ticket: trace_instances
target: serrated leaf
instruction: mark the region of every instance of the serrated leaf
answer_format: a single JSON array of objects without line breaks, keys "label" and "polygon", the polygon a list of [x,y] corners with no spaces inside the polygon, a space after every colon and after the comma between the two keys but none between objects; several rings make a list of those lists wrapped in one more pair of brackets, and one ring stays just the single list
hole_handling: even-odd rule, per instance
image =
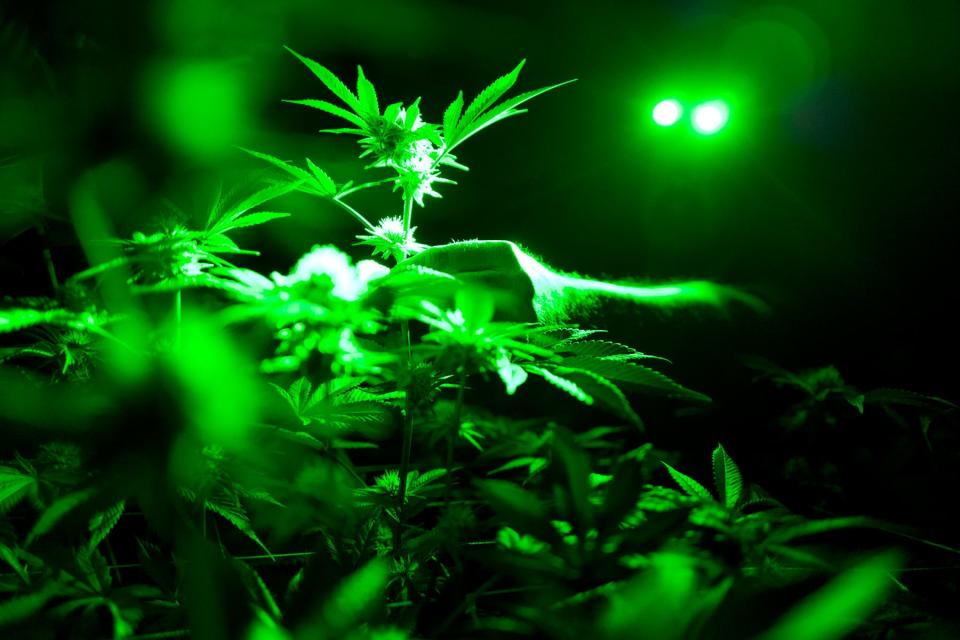
[{"label": "serrated leaf", "polygon": [[253,529],[245,510],[236,497],[225,494],[219,494],[204,501],[203,507],[220,516],[235,527],[242,533],[264,550],[266,554],[272,558],[272,553],[260,540]]},{"label": "serrated leaf", "polygon": [[632,407],[629,401],[621,390],[610,380],[598,373],[587,370],[570,368],[563,366],[556,369],[557,373],[574,383],[593,398],[597,402],[603,405],[613,413],[639,427],[643,423]]},{"label": "serrated leaf", "polygon": [[251,214],[237,218],[229,223],[228,230],[249,227],[259,225],[268,222],[272,220],[290,217],[291,214],[284,212],[256,212]]},{"label": "serrated leaf", "polygon": [[89,529],[91,533],[91,539],[89,543],[89,547],[95,547],[106,538],[120,519],[124,512],[125,508],[125,501],[121,500],[109,508],[93,515],[89,524]]},{"label": "serrated leaf", "polygon": [[238,252],[245,253],[245,250],[241,250],[237,244],[228,236],[217,233],[213,235],[209,235],[204,238],[204,244],[208,249],[223,253],[229,253]]},{"label": "serrated leaf", "polygon": [[301,105],[320,110],[344,119],[362,129],[366,127],[366,124],[362,118],[351,112],[338,106],[323,100],[306,99],[300,100],[283,100],[287,103]]},{"label": "serrated leaf", "polygon": [[634,385],[645,390],[657,392],[672,397],[682,398],[704,402],[711,401],[708,396],[686,388],[659,371],[631,362],[587,356],[575,356],[562,359],[561,366],[575,368],[589,371],[612,381]]},{"label": "serrated leaf", "polygon": [[362,68],[358,65],[357,95],[361,107],[368,118],[374,118],[379,117],[379,108],[377,95],[373,84],[364,76]]},{"label": "serrated leaf", "polygon": [[240,148],[245,152],[267,162],[284,171],[296,179],[297,184],[291,185],[291,189],[296,189],[324,197],[332,197],[336,192],[336,186],[331,178],[308,159],[307,163],[313,173],[307,171],[273,156],[248,149]]},{"label": "serrated leaf", "polygon": [[27,474],[20,470],[12,467],[0,466],[0,515],[4,514],[37,489],[37,480],[35,476]]},{"label": "serrated leaf", "polygon": [[737,465],[724,449],[722,445],[718,445],[712,455],[712,461],[715,486],[717,490],[720,502],[730,509],[734,509],[741,500],[743,489],[743,482],[741,473]]},{"label": "serrated leaf", "polygon": [[220,210],[219,206],[213,206],[207,223],[207,231],[212,234],[222,233],[227,228],[221,228],[221,225],[226,225],[251,210],[267,202],[292,191],[296,185],[286,182],[280,182],[266,187],[257,191],[234,205],[226,208],[223,212],[217,215]]},{"label": "serrated leaf", "polygon": [[685,492],[692,497],[713,500],[710,492],[701,484],[692,478],[675,469],[665,462],[661,462],[666,468],[673,479],[681,488]]},{"label": "serrated leaf", "polygon": [[447,108],[444,112],[443,119],[443,135],[445,141],[453,141],[463,108],[464,102],[463,92],[461,90],[455,99]]},{"label": "serrated leaf", "polygon": [[316,165],[308,158],[306,160],[307,165],[314,176],[317,184],[319,185],[325,194],[331,196],[335,194],[337,190],[334,181],[321,168]]},{"label": "serrated leaf", "polygon": [[518,115],[527,111],[514,108],[542,94],[575,81],[571,80],[564,82],[530,91],[510,99],[492,108],[472,122],[467,122],[466,117],[462,120],[456,135],[452,141],[448,141],[446,151],[451,151],[457,146],[483,129],[511,116]]},{"label": "serrated leaf", "polygon": [[603,340],[583,340],[581,341],[565,341],[558,347],[558,351],[567,352],[580,357],[592,357],[616,360],[649,359],[668,361],[668,359],[639,352],[631,347],[616,342]]},{"label": "serrated leaf", "polygon": [[301,55],[288,47],[284,47],[295,56],[312,71],[330,91],[339,98],[358,115],[361,115],[363,110],[358,99],[342,81],[333,73],[322,65],[312,60]]},{"label": "serrated leaf", "polygon": [[311,427],[315,435],[326,438],[339,437],[356,432],[369,437],[381,437],[383,428],[393,423],[393,413],[390,408],[381,402],[373,401],[363,401],[343,404],[335,404],[328,402],[317,403],[300,414],[315,424]]},{"label": "serrated leaf", "polygon": [[408,492],[413,496],[417,491],[430,484],[446,476],[449,471],[446,469],[434,469],[421,474],[416,472],[411,473],[408,477]]},{"label": "serrated leaf", "polygon": [[527,365],[523,367],[529,372],[543,377],[547,382],[564,391],[573,397],[587,405],[592,405],[594,401],[592,397],[578,385],[574,382],[558,375],[549,370],[533,365]]},{"label": "serrated leaf", "polygon": [[269,163],[276,167],[281,169],[301,181],[309,183],[313,181],[311,174],[304,170],[271,155],[244,148],[240,148],[245,152]]},{"label": "serrated leaf", "polygon": [[491,106],[505,93],[515,84],[520,72],[525,64],[525,60],[521,60],[521,62],[510,72],[498,78],[484,89],[469,105],[463,115],[462,122],[468,125],[484,111]]}]

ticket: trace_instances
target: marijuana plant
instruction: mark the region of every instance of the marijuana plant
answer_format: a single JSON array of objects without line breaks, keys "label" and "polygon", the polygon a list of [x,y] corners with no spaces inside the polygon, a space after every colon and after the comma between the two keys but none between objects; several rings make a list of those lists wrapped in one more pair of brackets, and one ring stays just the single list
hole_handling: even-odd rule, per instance
[{"label": "marijuana plant", "polygon": [[[351,87],[322,64],[290,50],[326,89],[326,97],[287,101],[341,121],[323,132],[356,137],[369,179],[336,180],[312,158],[292,162],[260,150],[243,150],[270,170],[270,180],[234,203],[219,192],[201,224],[175,210],[123,239],[102,237],[111,226],[82,180],[72,201],[79,240],[95,263],[54,284],[53,298],[5,299],[0,309],[2,416],[7,430],[0,468],[0,628],[12,637],[207,638],[378,638],[477,637],[838,638],[880,606],[903,561],[897,554],[849,554],[830,537],[857,528],[934,548],[934,544],[872,518],[803,516],[745,481],[740,468],[720,445],[713,453],[713,491],[668,463],[675,458],[647,441],[637,395],[661,395],[666,403],[707,407],[711,399],[663,373],[664,360],[575,324],[589,306],[609,297],[649,306],[763,304],[737,289],[701,281],[654,285],[603,281],[557,270],[510,240],[480,240],[428,245],[420,212],[452,186],[469,138],[526,110],[529,102],[572,80],[508,96],[518,82],[524,61],[467,101],[461,90],[447,107],[430,112],[420,101],[387,103],[360,67]],[[353,256],[322,238],[287,270],[266,273],[240,261],[260,255],[237,244],[233,232],[290,217],[267,204],[295,193],[317,198],[356,221],[356,245],[369,256]],[[799,376],[771,370],[775,380],[806,393],[789,422],[799,430],[825,402],[838,397],[862,413],[865,405],[953,409],[947,401],[887,391],[859,393],[831,371]],[[396,196],[396,208],[368,217],[351,195],[388,186]],[[597,424],[583,429],[569,413],[574,402]],[[528,410],[539,397],[550,398],[550,411]],[[771,606],[756,614],[755,597]]]}]

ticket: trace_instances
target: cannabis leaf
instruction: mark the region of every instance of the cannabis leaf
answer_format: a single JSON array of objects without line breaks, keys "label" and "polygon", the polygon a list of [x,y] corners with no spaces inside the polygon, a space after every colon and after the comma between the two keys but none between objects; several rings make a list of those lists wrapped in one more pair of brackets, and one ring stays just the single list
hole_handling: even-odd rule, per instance
[{"label": "cannabis leaf", "polygon": [[729,456],[721,445],[717,445],[712,457],[714,482],[721,503],[730,509],[734,509],[740,502],[743,490],[743,480],[739,469],[735,462]]},{"label": "cannabis leaf", "polygon": [[662,462],[673,479],[690,497],[712,500],[712,496],[706,488],[694,479],[673,468],[669,464]]},{"label": "cannabis leaf", "polygon": [[287,185],[288,190],[292,188],[326,198],[333,197],[337,192],[336,184],[325,172],[308,159],[306,161],[309,171],[303,169],[268,154],[248,149],[241,150],[282,170],[295,180]]},{"label": "cannabis leaf", "polygon": [[305,57],[288,47],[284,47],[296,57],[316,75],[327,88],[339,98],[356,113],[360,113],[364,111],[360,101],[342,81],[334,74],[322,65],[310,59]]},{"label": "cannabis leaf", "polygon": [[35,474],[31,474],[12,467],[0,466],[0,515],[4,514],[25,498],[35,493],[38,486],[38,480]]},{"label": "cannabis leaf", "polygon": [[497,100],[505,94],[516,82],[525,63],[523,59],[512,71],[497,79],[477,95],[462,114],[460,114],[464,102],[462,91],[445,111],[443,121],[445,153],[448,153],[481,130],[506,118],[523,113],[527,110],[516,108],[541,94],[576,81],[571,80],[524,93],[494,106]]}]

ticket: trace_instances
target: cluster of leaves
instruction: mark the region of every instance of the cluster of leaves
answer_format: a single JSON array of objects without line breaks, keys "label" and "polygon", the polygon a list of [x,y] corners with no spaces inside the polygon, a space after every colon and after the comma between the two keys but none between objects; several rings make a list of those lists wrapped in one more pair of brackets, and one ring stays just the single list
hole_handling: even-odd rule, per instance
[{"label": "cluster of leaves", "polygon": [[[338,100],[292,100],[347,121],[336,133],[356,135],[371,170],[389,170],[387,179],[338,184],[310,158],[303,168],[263,152],[248,152],[277,170],[277,179],[231,206],[218,196],[202,227],[160,220],[156,231],[97,245],[103,260],[59,283],[50,299],[9,300],[0,309],[0,334],[11,341],[0,354],[1,417],[7,430],[0,473],[0,632],[13,637],[130,637],[400,639],[427,637],[838,638],[870,618],[890,588],[907,589],[894,576],[903,559],[892,553],[857,554],[823,539],[855,527],[889,535],[893,527],[858,517],[806,518],[746,483],[739,467],[721,446],[713,454],[714,491],[665,462],[674,458],[645,441],[644,426],[632,400],[640,393],[703,406],[711,400],[658,370],[663,360],[557,319],[547,306],[587,280],[560,277],[507,241],[428,246],[413,239],[412,207],[435,195],[445,167],[465,169],[452,154],[463,142],[559,84],[502,99],[517,82],[523,62],[466,103],[461,91],[435,125],[425,121],[419,102],[381,106],[376,89],[359,68],[355,92],[319,63],[295,54]],[[292,191],[313,195],[348,213],[364,227],[358,243],[393,264],[354,259],[332,245],[317,244],[285,274],[236,266],[222,256],[255,256],[227,234],[288,216],[260,207]],[[796,427],[827,397],[838,396],[857,408],[921,403],[919,396],[858,392],[827,376],[781,377],[810,393]],[[346,199],[359,190],[387,185],[400,192],[403,213],[372,223]],[[551,392],[556,408],[522,417],[500,407],[498,396],[533,397]],[[575,401],[606,422],[585,430],[564,417]],[[625,295],[626,287],[593,282],[589,288]],[[883,630],[875,617],[864,632]]]}]

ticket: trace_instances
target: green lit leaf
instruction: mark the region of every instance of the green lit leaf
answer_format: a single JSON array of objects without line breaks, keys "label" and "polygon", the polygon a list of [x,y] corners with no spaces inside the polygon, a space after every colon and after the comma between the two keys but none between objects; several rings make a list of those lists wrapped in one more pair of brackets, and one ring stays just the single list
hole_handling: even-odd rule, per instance
[{"label": "green lit leaf", "polygon": [[37,478],[18,469],[4,466],[0,466],[0,515],[5,513],[30,494],[36,491],[37,485]]},{"label": "green lit leaf", "polygon": [[245,510],[237,497],[230,495],[225,492],[219,492],[218,494],[207,499],[203,504],[204,508],[220,516],[235,527],[272,557],[270,550],[263,544],[253,529]]},{"label": "green lit leaf", "polygon": [[527,110],[516,109],[516,107],[540,95],[575,81],[570,80],[565,82],[530,91],[505,101],[480,116],[474,121],[466,124],[466,117],[462,120],[457,133],[453,141],[448,141],[447,151],[451,150],[481,130],[506,118],[523,113]]},{"label": "green lit leaf", "polygon": [[641,425],[641,420],[622,391],[609,379],[594,371],[587,369],[567,367],[564,360],[564,366],[559,366],[553,369],[558,374],[567,380],[574,383],[597,402],[618,416],[637,426]]},{"label": "green lit leaf", "polygon": [[311,70],[331,92],[339,98],[358,115],[363,113],[363,109],[358,99],[338,77],[322,65],[308,58],[304,57],[288,47],[284,47],[295,56]]},{"label": "green lit leaf", "polygon": [[457,126],[459,121],[464,104],[463,92],[461,90],[454,101],[446,109],[443,116],[443,134],[445,142],[448,144],[454,140],[456,133]]},{"label": "green lit leaf", "polygon": [[665,462],[662,462],[675,482],[689,495],[696,498],[702,498],[712,500],[710,492],[701,484],[692,478],[675,469]]},{"label": "green lit leaf", "polygon": [[320,110],[344,119],[362,129],[366,126],[363,119],[349,111],[331,103],[321,100],[307,99],[301,100],[286,100],[283,102],[305,106]]},{"label": "green lit leaf", "polygon": [[719,444],[712,455],[714,482],[720,500],[727,508],[734,509],[741,500],[743,489],[743,482],[739,467]]},{"label": "green lit leaf", "polygon": [[268,222],[272,220],[290,217],[291,214],[283,212],[258,212],[237,218],[230,223],[230,229],[242,228],[254,226]]},{"label": "green lit leaf", "polygon": [[302,182],[312,182],[313,178],[308,172],[271,155],[247,149],[241,149],[245,152],[269,163],[276,167],[281,169]]},{"label": "green lit leaf", "polygon": [[638,359],[654,359],[667,361],[665,358],[642,353],[628,346],[616,342],[601,340],[582,340],[578,341],[564,341],[556,350],[570,353],[576,357],[589,357],[600,358],[615,361]]},{"label": "green lit leaf", "polygon": [[529,372],[540,376],[548,382],[558,388],[564,391],[573,397],[587,405],[592,405],[595,399],[574,382],[570,380],[541,367],[527,364],[524,368]]},{"label": "green lit leaf", "polygon": [[125,501],[121,500],[107,509],[94,514],[89,523],[89,529],[91,533],[90,547],[95,547],[106,538],[120,519],[124,512],[125,508]]},{"label": "green lit leaf", "polygon": [[317,166],[308,158],[306,160],[307,165],[314,176],[316,182],[324,193],[331,195],[335,194],[337,190],[334,182],[322,169]]},{"label": "green lit leaf", "polygon": [[498,78],[484,89],[469,105],[463,115],[463,122],[468,125],[474,121],[479,115],[493,104],[516,83],[520,72],[525,64],[525,60],[521,60],[521,62],[510,72]]},{"label": "green lit leaf", "polygon": [[635,386],[646,391],[652,391],[672,397],[708,402],[709,397],[684,387],[665,375],[657,371],[636,363],[588,356],[575,356],[564,359],[561,364],[565,367],[574,368],[589,371],[612,381]]},{"label": "green lit leaf", "polygon": [[357,95],[361,107],[368,118],[374,118],[379,116],[379,106],[376,91],[372,83],[364,76],[362,68],[358,65]]}]

